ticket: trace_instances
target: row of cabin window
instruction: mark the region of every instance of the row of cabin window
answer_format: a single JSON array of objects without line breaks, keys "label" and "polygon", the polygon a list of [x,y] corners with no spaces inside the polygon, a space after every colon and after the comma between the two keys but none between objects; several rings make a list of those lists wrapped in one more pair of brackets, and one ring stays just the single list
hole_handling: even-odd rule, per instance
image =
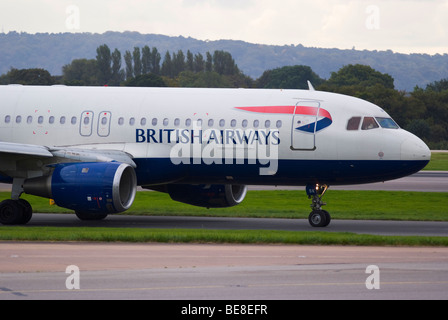
[{"label": "row of cabin window", "polygon": [[[185,127],[190,127],[194,122],[196,126],[203,126],[204,122],[202,119],[195,120],[189,119],[185,119]],[[170,126],[170,121],[167,117],[160,121],[163,126]],[[249,120],[241,120],[241,125],[244,129],[249,126]],[[173,122],[174,126],[178,127],[181,126],[181,120],[177,117]],[[208,127],[212,127],[216,124],[214,119],[210,119],[206,122],[208,125]],[[159,122],[159,118],[153,118],[150,125],[157,126]],[[236,127],[238,122],[235,118],[230,121],[230,127]],[[260,127],[260,120],[253,120],[253,127],[256,128]],[[264,124],[265,128],[270,128],[272,123],[271,120],[266,120]],[[118,120],[118,125],[125,125],[125,119],[121,116]],[[224,128],[226,125],[226,120],[222,119],[218,123],[220,127]],[[276,128],[281,128],[283,125],[281,120],[277,120],[275,124]],[[129,118],[129,125],[134,126],[136,122],[136,118]],[[144,126],[148,123],[146,118],[141,118],[140,125]]]},{"label": "row of cabin window", "polygon": [[[185,119],[185,127],[190,127],[194,121],[190,119]],[[245,128],[249,126],[249,121],[244,119],[241,123],[241,127]],[[27,124],[33,124],[33,116],[29,116],[25,119]],[[44,124],[44,117],[40,115],[37,119],[37,124]],[[253,128],[258,128],[260,125],[260,120],[253,120]],[[174,121],[174,126],[179,127],[181,124],[181,120],[177,117]],[[55,116],[50,116],[48,120],[48,124],[55,124]],[[61,116],[59,120],[59,124],[66,124],[66,116]],[[125,125],[125,119],[121,116],[118,120],[118,125]],[[231,127],[237,127],[237,120],[233,118],[230,122]],[[168,126],[170,122],[168,118],[164,118],[162,122],[163,126]],[[213,127],[215,123],[214,119],[209,119],[207,123],[209,127]],[[271,128],[271,120],[266,120],[264,124],[265,128]],[[129,125],[134,126],[136,122],[136,118],[129,118]],[[219,122],[219,127],[225,127],[226,121],[222,118]],[[146,118],[141,118],[140,125],[144,126],[148,123]],[[11,116],[6,114],[5,119],[5,123],[11,123]],[[158,118],[154,118],[151,121],[151,125],[156,126],[158,123]],[[22,123],[22,116],[18,115],[15,122],[18,124]],[[196,126],[202,126],[204,120],[200,119],[196,121]],[[278,120],[275,124],[277,128],[282,128],[282,121]],[[77,122],[77,117],[71,117],[71,124],[75,125]],[[108,118],[104,117],[100,120],[103,125],[107,124]],[[84,119],[84,125],[88,125],[90,122],[90,118],[86,117]]]},{"label": "row of cabin window", "polygon": [[[10,115],[6,115],[4,120],[6,124],[10,124],[12,120]],[[19,124],[22,123],[23,118],[21,117],[23,116],[18,115],[15,120],[15,123]],[[43,124],[44,122],[44,116],[40,116],[36,119],[38,124]],[[56,120],[54,116],[50,116],[48,119],[48,123],[50,124],[54,124]],[[33,122],[33,116],[29,116],[27,117],[26,118],[26,123],[28,124],[32,124]],[[66,122],[66,118],[65,116],[61,116],[59,120],[60,124],[65,124]],[[71,124],[76,124],[77,122],[77,118],[72,116],[71,120]]]}]

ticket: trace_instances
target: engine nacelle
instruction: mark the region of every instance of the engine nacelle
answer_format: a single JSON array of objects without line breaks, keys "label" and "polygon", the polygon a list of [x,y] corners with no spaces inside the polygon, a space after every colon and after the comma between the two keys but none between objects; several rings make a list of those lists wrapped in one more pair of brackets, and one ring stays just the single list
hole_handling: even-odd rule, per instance
[{"label": "engine nacelle", "polygon": [[247,187],[242,185],[167,185],[167,192],[173,200],[195,206],[209,208],[224,208],[236,206],[243,201],[247,193]]},{"label": "engine nacelle", "polygon": [[55,166],[54,170],[50,176],[26,180],[24,184],[24,193],[53,199],[58,206],[84,213],[106,214],[123,212],[129,209],[134,201],[137,189],[137,178],[134,170],[130,165],[121,163],[107,162],[109,163],[80,163],[60,164]]}]

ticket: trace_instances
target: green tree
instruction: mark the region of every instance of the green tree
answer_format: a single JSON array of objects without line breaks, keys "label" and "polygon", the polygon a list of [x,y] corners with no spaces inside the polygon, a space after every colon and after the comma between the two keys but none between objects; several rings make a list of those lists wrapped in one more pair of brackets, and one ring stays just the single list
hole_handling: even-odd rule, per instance
[{"label": "green tree", "polygon": [[229,52],[221,51],[216,51],[214,52],[213,59],[213,70],[219,74],[222,75],[233,75],[239,73],[239,70],[234,60]]},{"label": "green tree", "polygon": [[192,54],[190,50],[187,51],[186,66],[186,70],[189,71],[194,71],[194,55]]},{"label": "green tree", "polygon": [[161,56],[156,47],[153,47],[151,53],[151,68],[150,72],[151,72],[157,75],[160,75],[160,68]]},{"label": "green tree", "polygon": [[212,72],[213,70],[213,57],[209,51],[208,53],[207,51],[206,56],[205,71],[208,72]]},{"label": "green tree", "polygon": [[164,60],[162,64],[161,71],[161,75],[164,76],[169,77],[173,77],[174,72],[173,71],[173,64],[170,52],[168,50],[165,55]]},{"label": "green tree", "polygon": [[431,129],[429,125],[425,120],[421,119],[414,119],[405,129],[416,135],[422,139],[426,140],[430,137]]},{"label": "green tree", "polygon": [[426,90],[429,90],[437,92],[441,92],[447,90],[448,90],[448,77],[447,79],[443,79],[439,81],[431,82],[433,83],[428,84]]},{"label": "green tree", "polygon": [[194,66],[193,71],[197,73],[206,71],[205,70],[205,63],[204,58],[202,54],[199,53],[194,56]]},{"label": "green tree", "polygon": [[97,51],[96,62],[97,62],[98,74],[98,79],[100,83],[100,84],[105,85],[109,84],[110,81],[112,76],[112,70],[111,65],[112,61],[111,52],[109,48],[106,44],[99,46],[96,51]]},{"label": "green tree", "polygon": [[124,81],[125,76],[124,71],[121,67],[122,61],[121,52],[117,49],[116,48],[112,54],[112,75],[109,84],[113,86],[118,86],[123,81]]},{"label": "green tree", "polygon": [[142,49],[142,74],[146,74],[150,72],[151,72],[152,68],[151,61],[151,50],[148,46],[144,46]]},{"label": "green tree", "polygon": [[16,69],[12,68],[6,75],[3,81],[6,84],[11,84],[34,85],[54,85],[54,80],[51,75],[47,70],[38,68],[30,69]]},{"label": "green tree", "polygon": [[68,85],[77,86],[95,86],[99,84],[98,73],[99,75],[97,61],[94,59],[75,59],[70,64],[63,66],[63,80],[64,84]]},{"label": "green tree", "polygon": [[166,84],[161,77],[152,73],[141,75],[140,75],[134,78],[132,78],[128,80],[124,83],[125,86],[134,87],[164,87],[168,86]]},{"label": "green tree", "polygon": [[142,65],[140,49],[139,47],[134,47],[133,56],[134,72],[134,76],[136,77],[142,74]]},{"label": "green tree", "polygon": [[172,77],[175,77],[185,70],[186,65],[185,60],[185,56],[182,50],[180,50],[176,53],[173,53],[172,61],[173,67],[173,72]]},{"label": "green tree", "polygon": [[126,67],[125,76],[126,74],[126,79],[130,79],[134,77],[133,59],[132,55],[130,51],[126,51],[124,57]]},{"label": "green tree", "polygon": [[308,80],[316,87],[322,84],[324,80],[320,78],[317,74],[313,72],[311,68],[307,66],[298,65],[296,66],[288,66],[271,70],[265,71],[261,77],[256,81],[256,87],[261,88],[291,89],[308,89]]},{"label": "green tree", "polygon": [[342,68],[337,72],[333,72],[330,78],[327,83],[327,85],[340,87],[347,86],[353,86],[370,87],[379,84],[386,88],[390,89],[394,89],[394,79],[390,75],[381,73],[375,70],[369,66],[357,64],[358,65],[348,65]]}]

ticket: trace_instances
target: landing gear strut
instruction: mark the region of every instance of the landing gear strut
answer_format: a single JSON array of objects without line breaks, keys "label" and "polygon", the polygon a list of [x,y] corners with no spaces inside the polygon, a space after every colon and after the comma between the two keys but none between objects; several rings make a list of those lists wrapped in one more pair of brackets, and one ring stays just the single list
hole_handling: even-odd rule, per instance
[{"label": "landing gear strut", "polygon": [[330,214],[326,211],[321,208],[327,204],[322,201],[323,197],[329,186],[325,185],[321,185],[317,184],[315,185],[307,185],[306,190],[307,194],[310,199],[312,198],[312,203],[311,205],[312,211],[310,214],[308,219],[311,226],[314,227],[326,227],[330,224],[331,220]]}]

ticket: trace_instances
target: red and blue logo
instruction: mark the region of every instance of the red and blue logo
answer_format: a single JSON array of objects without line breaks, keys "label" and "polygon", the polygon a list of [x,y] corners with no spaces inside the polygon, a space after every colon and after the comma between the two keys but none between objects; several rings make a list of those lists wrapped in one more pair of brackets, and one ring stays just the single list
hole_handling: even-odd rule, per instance
[{"label": "red and blue logo", "polygon": [[322,108],[307,106],[263,106],[259,107],[236,107],[236,109],[242,110],[250,112],[268,114],[279,114],[300,115],[304,116],[315,117],[316,121],[309,121],[307,124],[294,128],[299,131],[310,133],[318,132],[328,127],[332,124],[333,120],[331,114],[326,110]]}]

